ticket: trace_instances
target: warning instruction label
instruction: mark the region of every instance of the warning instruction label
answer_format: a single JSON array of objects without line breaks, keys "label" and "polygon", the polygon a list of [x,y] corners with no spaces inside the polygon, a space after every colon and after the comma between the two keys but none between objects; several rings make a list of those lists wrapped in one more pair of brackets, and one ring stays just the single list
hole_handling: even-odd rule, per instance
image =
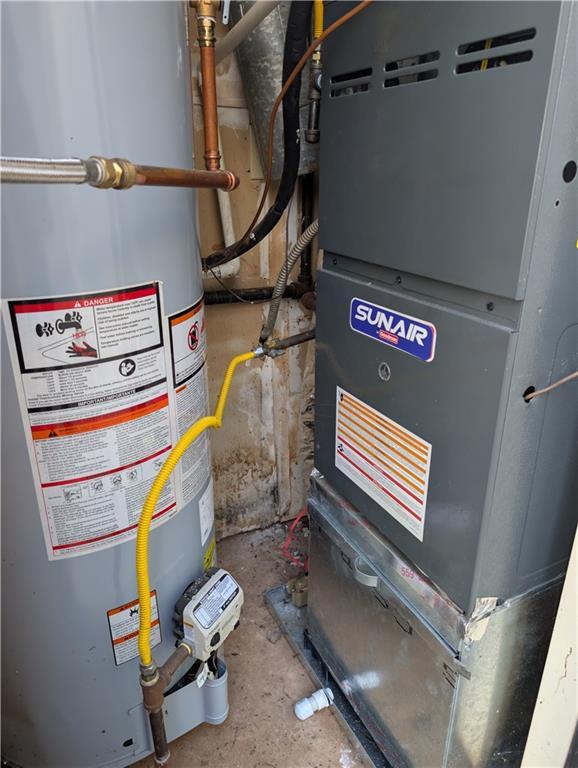
[{"label": "warning instruction label", "polygon": [[429,443],[337,386],[336,421],[336,441],[335,466],[357,485],[402,525],[422,542],[423,536],[432,447]]},{"label": "warning instruction label", "polygon": [[239,592],[239,587],[232,577],[228,574],[224,574],[219,580],[207,593],[200,601],[194,610],[194,616],[203,628],[208,629],[213,625],[229,605]]},{"label": "warning instruction label", "polygon": [[209,483],[199,500],[199,513],[201,536],[201,544],[203,547],[214,527],[214,503],[213,482],[212,477]]},{"label": "warning instruction label", "polygon": [[[107,611],[107,615],[115,661],[117,666],[138,657],[139,611],[139,603],[138,599]],[[161,634],[156,591],[151,591],[151,648],[161,643]]]},{"label": "warning instruction label", "polygon": [[[199,301],[168,318],[169,323],[172,366],[172,383],[174,391],[177,436],[181,437],[191,425],[208,414],[208,389],[206,359],[206,339],[204,305],[202,297]],[[206,484],[210,476],[210,445],[208,435],[206,431],[196,439],[186,451],[179,464],[181,505],[185,505],[194,499]]]},{"label": "warning instruction label", "polygon": [[[49,559],[58,559],[104,549],[134,536],[145,496],[172,446],[171,425],[163,332],[160,284],[156,282],[104,292],[52,298],[6,301],[4,311],[24,419]],[[169,480],[155,512],[152,525],[158,525],[176,515],[177,505],[173,482]]]}]

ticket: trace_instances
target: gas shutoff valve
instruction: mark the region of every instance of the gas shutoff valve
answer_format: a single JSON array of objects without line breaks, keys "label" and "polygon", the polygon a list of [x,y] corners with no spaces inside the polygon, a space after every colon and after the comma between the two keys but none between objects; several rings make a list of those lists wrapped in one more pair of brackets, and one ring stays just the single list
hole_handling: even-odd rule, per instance
[{"label": "gas shutoff valve", "polygon": [[229,635],[239,624],[241,608],[244,600],[243,592],[240,586],[228,572],[220,568],[212,568],[189,586],[176,606],[175,624],[176,624],[175,634],[192,647],[192,655],[197,659],[204,662],[211,658]]}]

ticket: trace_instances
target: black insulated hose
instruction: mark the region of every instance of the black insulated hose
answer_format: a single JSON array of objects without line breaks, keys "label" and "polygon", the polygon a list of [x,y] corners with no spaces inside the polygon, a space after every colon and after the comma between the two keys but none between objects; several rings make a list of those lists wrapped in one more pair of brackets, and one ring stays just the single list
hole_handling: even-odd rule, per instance
[{"label": "black insulated hose", "polygon": [[[204,268],[209,269],[217,267],[239,257],[250,250],[268,235],[280,220],[293,194],[298,175],[300,156],[300,121],[299,104],[301,85],[300,73],[288,90],[283,101],[284,166],[275,202],[246,238],[231,245],[221,251],[214,252],[204,259]],[[307,49],[311,23],[312,1],[293,0],[289,13],[285,41],[282,79],[284,84]]]}]

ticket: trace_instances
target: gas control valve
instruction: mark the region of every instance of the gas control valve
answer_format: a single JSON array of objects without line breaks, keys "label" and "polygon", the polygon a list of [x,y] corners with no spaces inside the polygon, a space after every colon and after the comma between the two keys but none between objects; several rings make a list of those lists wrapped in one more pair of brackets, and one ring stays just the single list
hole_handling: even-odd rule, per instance
[{"label": "gas control valve", "polygon": [[232,630],[239,625],[240,613],[244,598],[242,589],[232,576],[222,568],[211,568],[201,577],[189,585],[175,606],[175,635],[193,648],[193,657],[202,661],[207,661],[223,643]]}]

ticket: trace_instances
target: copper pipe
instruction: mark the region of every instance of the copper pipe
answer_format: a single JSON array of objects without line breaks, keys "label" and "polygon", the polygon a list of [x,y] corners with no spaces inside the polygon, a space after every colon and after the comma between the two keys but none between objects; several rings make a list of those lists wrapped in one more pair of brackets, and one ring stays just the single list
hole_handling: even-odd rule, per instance
[{"label": "copper pipe", "polygon": [[217,105],[215,58],[215,50],[214,45],[202,45],[199,37],[200,53],[200,62],[202,81],[202,93],[205,149],[204,155],[206,170],[211,171],[218,171],[220,167],[219,139]]},{"label": "copper pipe", "polygon": [[197,15],[198,41],[200,56],[200,66],[202,82],[202,93],[205,151],[204,155],[206,170],[211,171],[218,171],[220,167],[220,160],[217,103],[216,82],[215,47],[216,39],[215,33],[216,21],[216,12],[220,4],[217,0],[195,0],[194,5]]},{"label": "copper pipe", "polygon": [[72,183],[76,184],[85,183],[101,189],[128,189],[135,185],[195,188],[210,188],[231,191],[238,186],[239,180],[235,174],[226,170],[210,171],[190,169],[182,169],[137,165],[125,159],[93,156],[85,160],[74,158],[60,159],[38,158],[0,158],[0,183]]},{"label": "copper pipe", "polygon": [[238,177],[230,171],[224,170],[209,171],[181,169],[135,165],[136,174],[135,185],[156,186],[202,188],[221,189],[227,191],[231,191],[237,187],[239,183]]}]

